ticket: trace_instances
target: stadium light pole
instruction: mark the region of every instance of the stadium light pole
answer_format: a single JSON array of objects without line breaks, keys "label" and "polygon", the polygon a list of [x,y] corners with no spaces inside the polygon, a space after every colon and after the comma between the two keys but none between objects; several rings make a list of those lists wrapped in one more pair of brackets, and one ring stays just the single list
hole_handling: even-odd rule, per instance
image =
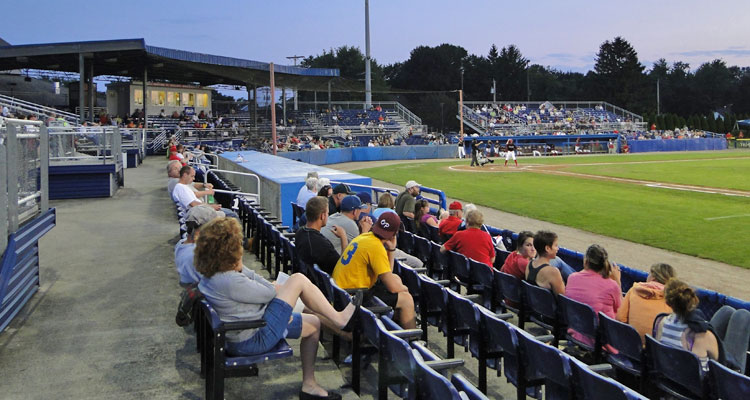
[{"label": "stadium light pole", "polygon": [[274,68],[274,64],[269,62],[270,82],[270,87],[269,92],[271,93],[270,100],[271,125],[272,143],[273,155],[277,155],[277,140],[276,121],[275,98],[275,89]]},{"label": "stadium light pole", "polygon": [[371,68],[370,39],[369,16],[369,0],[365,0],[365,39],[366,41],[365,46],[366,50],[365,59],[365,109],[370,109],[372,104],[371,81]]}]

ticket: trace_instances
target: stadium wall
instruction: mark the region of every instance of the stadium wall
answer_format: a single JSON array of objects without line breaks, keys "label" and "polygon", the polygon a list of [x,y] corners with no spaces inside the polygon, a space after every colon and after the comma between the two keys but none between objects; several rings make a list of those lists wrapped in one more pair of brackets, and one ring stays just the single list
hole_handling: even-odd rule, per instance
[{"label": "stadium wall", "polygon": [[456,145],[413,145],[408,146],[366,147],[342,148],[319,150],[314,150],[278,153],[278,155],[285,158],[315,165],[322,165],[335,164],[349,162],[393,160],[435,159],[440,158],[448,159],[457,157],[458,149]]},{"label": "stadium wall", "polygon": [[629,140],[628,144],[630,147],[630,153],[655,152],[690,151],[727,150],[727,141],[723,138],[698,138],[696,139],[670,139],[666,140],[662,139],[648,140]]}]

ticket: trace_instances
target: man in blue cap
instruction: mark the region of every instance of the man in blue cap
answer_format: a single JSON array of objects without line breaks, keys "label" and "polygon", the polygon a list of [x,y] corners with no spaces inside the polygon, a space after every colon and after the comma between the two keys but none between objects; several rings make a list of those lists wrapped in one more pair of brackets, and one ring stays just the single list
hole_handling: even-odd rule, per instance
[{"label": "man in blue cap", "polygon": [[[368,218],[363,219],[358,225],[357,221],[363,208],[366,208],[357,196],[353,195],[348,195],[342,198],[340,206],[340,212],[330,215],[326,226],[321,229],[321,233],[332,243],[336,250],[340,254],[342,249],[354,238],[360,234],[360,229],[364,232],[368,232],[372,225],[372,220]],[[344,240],[338,237],[333,230],[336,229],[343,229],[346,233],[347,242],[343,243]]]}]

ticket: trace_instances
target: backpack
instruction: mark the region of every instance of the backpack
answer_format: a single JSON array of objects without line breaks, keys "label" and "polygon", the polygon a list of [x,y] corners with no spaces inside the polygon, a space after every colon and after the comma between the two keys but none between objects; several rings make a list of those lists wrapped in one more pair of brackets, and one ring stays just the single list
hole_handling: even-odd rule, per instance
[{"label": "backpack", "polygon": [[185,288],[181,296],[175,320],[178,326],[186,326],[194,321],[194,311],[197,306],[197,302],[204,298],[203,294],[198,290],[198,283],[192,283]]}]

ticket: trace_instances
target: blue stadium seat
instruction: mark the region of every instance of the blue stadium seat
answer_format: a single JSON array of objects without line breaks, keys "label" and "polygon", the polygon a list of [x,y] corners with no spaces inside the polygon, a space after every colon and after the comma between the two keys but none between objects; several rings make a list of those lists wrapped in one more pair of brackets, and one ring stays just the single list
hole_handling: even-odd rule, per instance
[{"label": "blue stadium seat", "polygon": [[569,344],[573,344],[579,347],[585,351],[593,353],[593,357],[594,363],[599,363],[601,352],[601,339],[598,327],[598,318],[592,307],[588,305],[569,298],[563,295],[559,295],[558,298],[564,320],[570,330],[572,329],[589,339],[591,343],[585,342],[577,339],[569,333],[565,335]]},{"label": "blue stadium seat", "polygon": [[442,284],[420,274],[419,279],[421,280],[420,285],[421,290],[420,297],[420,316],[422,331],[422,340],[428,341],[428,324],[435,326],[445,333],[445,314],[447,310],[447,302],[445,290]]},{"label": "blue stadium seat", "polygon": [[599,399],[618,400],[645,400],[646,398],[616,381],[610,378],[601,375],[593,371],[585,364],[571,357],[570,356],[569,361],[573,376],[574,386],[577,393],[575,397],[581,400],[595,400]]},{"label": "blue stadium seat", "polygon": [[499,282],[502,289],[503,307],[518,315],[518,325],[520,329],[524,329],[524,326],[527,319],[527,314],[521,289],[521,280],[512,275],[499,271],[495,273],[495,277]]},{"label": "blue stadium seat", "polygon": [[477,294],[481,296],[480,304],[487,308],[492,308],[493,301],[492,297],[494,274],[493,268],[485,264],[470,258],[468,258],[469,263],[470,283],[469,294]]},{"label": "blue stadium seat", "polygon": [[565,325],[558,306],[557,299],[551,290],[537,286],[522,280],[522,293],[529,312],[529,319],[533,322],[545,329],[551,332],[554,337],[552,344],[555,348],[558,346],[559,340],[564,334]]},{"label": "blue stadium seat", "polygon": [[470,278],[468,258],[462,254],[452,250],[447,251],[448,259],[448,270],[450,275],[449,279],[451,280],[451,288],[456,291],[460,292],[462,286],[468,289],[470,286]]},{"label": "blue stadium seat", "polygon": [[247,321],[223,322],[210,304],[206,300],[201,300],[202,314],[206,321],[202,326],[204,330],[202,337],[204,341],[202,348],[201,365],[206,377],[206,399],[224,399],[224,379],[228,377],[249,376],[257,376],[258,372],[257,364],[268,361],[292,356],[292,350],[283,339],[272,349],[266,353],[249,356],[233,356],[225,353],[225,335],[227,331],[258,328],[265,325],[265,321]]},{"label": "blue stadium seat", "polygon": [[696,355],[689,351],[663,344],[646,334],[646,351],[650,362],[652,366],[650,380],[657,388],[668,395],[680,399],[699,399],[708,397],[708,389],[701,368],[700,361]]},{"label": "blue stadium seat", "polygon": [[543,343],[524,331],[518,331],[517,335],[521,356],[521,360],[526,376],[526,383],[531,385],[544,384],[545,399],[569,399],[571,395],[570,379],[571,375],[568,359],[569,357],[557,348]]},{"label": "blue stadium seat", "polygon": [[602,345],[608,345],[617,350],[617,353],[607,352],[606,359],[616,370],[624,372],[639,379],[640,381],[640,388],[643,393],[646,389],[647,377],[646,364],[643,354],[643,344],[639,333],[631,326],[611,318],[602,312],[599,312],[599,322],[601,331]]},{"label": "blue stadium seat", "polygon": [[750,398],[750,377],[746,376],[730,369],[710,359],[709,364],[709,377],[711,385],[711,399],[734,400],[744,400]]}]

